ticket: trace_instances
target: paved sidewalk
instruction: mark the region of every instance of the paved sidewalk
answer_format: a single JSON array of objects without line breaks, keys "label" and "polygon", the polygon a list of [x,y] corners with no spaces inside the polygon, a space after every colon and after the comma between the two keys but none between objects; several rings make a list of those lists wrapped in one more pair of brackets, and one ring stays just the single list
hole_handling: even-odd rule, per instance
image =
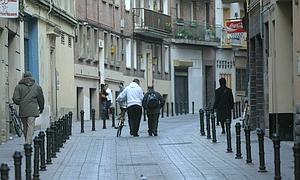
[{"label": "paved sidewalk", "polygon": [[[226,136],[221,134],[220,127],[217,127],[217,143],[213,143],[204,136],[200,136],[199,127],[199,115],[194,115],[181,115],[173,117],[161,118],[159,124],[159,136],[155,137],[149,137],[147,131],[147,122],[141,121],[141,125],[139,133],[140,137],[129,136],[128,126],[123,130],[122,137],[116,137],[116,129],[111,128],[111,121],[106,122],[108,129],[102,129],[102,121],[96,121],[96,131],[91,131],[91,121],[85,121],[85,133],[80,133],[80,122],[74,123],[73,134],[58,154],[58,158],[52,159],[54,164],[47,166],[47,171],[40,172],[41,180],[52,180],[57,179],[66,180],[85,179],[90,180],[94,179],[103,180],[137,180],[141,179],[141,175],[145,176],[148,180],[179,180],[183,179],[206,180],[250,180],[254,179],[259,180],[269,180],[274,179],[274,169],[273,146],[271,141],[265,137],[265,153],[267,173],[257,173],[259,164],[258,157],[258,148],[257,135],[253,131],[251,137],[252,156],[253,164],[246,164],[245,151],[244,131],[242,129],[242,149],[243,159],[235,160],[235,137],[232,131],[232,144],[234,153],[226,153]],[[281,174],[283,180],[293,180],[293,155],[291,142],[281,142]],[[12,155],[15,150],[19,150],[24,154],[22,143],[23,139],[17,138],[3,145],[0,145],[0,163],[4,162],[8,163],[11,169],[10,174],[11,179],[13,179],[13,166]],[[232,124],[232,129],[234,132],[234,127],[236,120]],[[23,157],[23,170],[25,162]]]}]

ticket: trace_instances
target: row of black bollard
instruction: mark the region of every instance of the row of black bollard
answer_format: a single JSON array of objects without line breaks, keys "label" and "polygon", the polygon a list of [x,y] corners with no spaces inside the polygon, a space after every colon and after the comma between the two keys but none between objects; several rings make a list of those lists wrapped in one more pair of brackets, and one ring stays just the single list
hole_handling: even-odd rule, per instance
[{"label": "row of black bollard", "polygon": [[[216,137],[216,132],[215,128],[216,123],[213,109],[210,113],[209,108],[205,108],[205,113],[203,109],[199,109],[200,125],[200,132],[201,136],[205,136],[204,125],[204,112],[206,117],[206,123],[207,139],[211,139],[210,130],[210,125],[212,129],[212,141],[213,143],[217,142]],[[274,180],[281,180],[280,159],[280,140],[278,135],[274,134],[272,138],[274,150],[274,159],[275,173]],[[267,172],[265,164],[264,138],[265,134],[262,129],[257,129],[258,142],[259,148],[259,168],[258,172],[262,173]],[[246,164],[252,163],[251,146],[251,130],[250,125],[246,124],[244,129],[245,133],[246,149]],[[293,148],[294,154],[294,160],[295,158],[294,165],[295,170],[294,172],[295,180],[300,178],[300,143],[296,141]],[[242,159],[241,146],[241,125],[238,121],[235,126],[236,130],[236,154],[235,159]],[[232,152],[231,137],[231,120],[228,119],[226,122],[226,130],[227,148],[227,152],[230,153]],[[239,108],[241,105],[238,101],[237,106],[237,112],[241,112]],[[240,116],[240,114],[238,113],[235,115]]]},{"label": "row of black bollard", "polygon": [[[34,137],[33,144],[34,149],[33,149],[31,144],[24,144],[25,158],[25,180],[40,180],[39,173],[41,171],[46,171],[46,164],[52,164],[51,158],[56,158],[56,152],[59,152],[59,148],[62,147],[62,143],[68,139],[71,134],[72,128],[72,111],[61,118],[57,121],[51,123],[50,127],[46,129],[46,134],[42,131],[39,132],[38,136]],[[16,151],[13,156],[15,169],[15,180],[22,180],[21,164],[22,166],[22,156],[20,152]],[[1,164],[0,170],[1,180],[5,179],[6,180],[8,179],[9,171],[9,167],[5,164]],[[33,159],[33,171],[32,168],[32,154],[33,150],[34,150]],[[45,147],[45,141],[46,143],[46,150]]]}]

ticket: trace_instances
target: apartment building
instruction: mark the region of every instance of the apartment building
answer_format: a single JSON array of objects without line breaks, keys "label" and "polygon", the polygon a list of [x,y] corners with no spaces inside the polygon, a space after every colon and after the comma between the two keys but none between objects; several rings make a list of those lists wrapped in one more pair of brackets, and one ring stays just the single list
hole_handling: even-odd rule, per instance
[{"label": "apartment building", "polygon": [[0,60],[1,58],[0,67],[0,100],[1,98],[0,105],[0,144],[4,142],[8,139],[10,131],[8,120],[9,118],[9,111],[8,104],[12,102],[12,98],[14,89],[19,80],[22,76],[22,74],[24,67],[23,48],[24,48],[20,42],[24,35],[23,30],[23,24],[20,20],[16,18],[12,19],[4,18],[0,18]]},{"label": "apartment building", "polygon": [[75,71],[77,94],[77,106],[78,112],[82,109],[89,113],[84,117],[88,119],[90,109],[95,108],[97,113],[99,106],[98,94],[100,82],[108,84],[113,93],[113,106],[118,108],[115,100],[119,90],[118,84],[122,81],[126,87],[135,78],[140,79],[141,85],[145,92],[148,86],[154,85],[156,90],[164,94],[165,98],[170,94],[170,75],[169,56],[170,50],[169,45],[163,40],[171,34],[171,19],[169,15],[169,1],[165,0],[158,1],[102,0],[84,1],[76,0],[76,16],[79,22],[77,27],[75,40],[78,51],[75,51]]},{"label": "apartment building", "polygon": [[[192,104],[194,101],[194,107],[197,109],[212,105],[215,86],[215,71],[216,49],[220,42],[220,29],[215,27],[215,13],[214,9],[215,5],[215,1],[206,0],[205,1],[179,0],[171,1],[171,12],[173,32],[171,39],[170,37],[171,47],[171,77],[174,78],[171,82],[172,95],[172,101],[176,104],[188,104],[187,108],[188,112],[192,112]],[[179,106],[175,109],[177,112]]]},{"label": "apartment building", "polygon": [[215,13],[216,11],[216,26],[220,28],[221,43],[219,47],[216,52],[216,77],[215,81],[217,82],[216,86],[219,87],[218,80],[223,76],[227,81],[227,86],[232,89],[235,101],[245,101],[247,94],[247,33],[245,28],[244,23],[245,12],[243,3],[237,3],[225,2],[221,0],[216,0]]}]

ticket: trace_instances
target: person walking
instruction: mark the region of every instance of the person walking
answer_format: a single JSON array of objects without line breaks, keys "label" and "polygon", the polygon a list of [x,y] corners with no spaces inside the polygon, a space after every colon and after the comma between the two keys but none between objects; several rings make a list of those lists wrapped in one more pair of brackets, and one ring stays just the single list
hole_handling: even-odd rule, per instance
[{"label": "person walking", "polygon": [[220,78],[219,81],[220,86],[215,92],[215,101],[213,107],[215,109],[216,109],[217,116],[217,120],[221,123],[222,130],[222,134],[225,134],[225,127],[224,123],[225,123],[227,119],[231,120],[231,110],[232,110],[234,105],[234,101],[232,91],[230,88],[226,87],[226,82],[225,78]]},{"label": "person walking", "polygon": [[159,92],[155,91],[153,85],[152,87],[148,87],[148,91],[144,96],[142,103],[143,107],[146,109],[148,120],[148,132],[149,136],[155,135],[153,136],[158,136],[157,130],[158,126],[158,122],[160,111],[164,104],[164,100]]},{"label": "person walking", "polygon": [[[126,97],[123,99],[116,99],[116,100],[119,104],[121,112],[121,113],[125,113],[126,111],[126,106],[127,108],[126,101],[127,101]],[[119,85],[119,94],[121,94],[122,93],[124,89],[124,85],[123,82],[120,82]]]},{"label": "person walking", "polygon": [[44,97],[42,89],[34,80],[30,71],[26,71],[23,75],[23,77],[18,83],[14,90],[13,96],[12,99],[15,104],[19,106],[19,116],[21,119],[23,126],[24,131],[23,129],[26,144],[32,144],[33,132],[34,134],[35,119],[43,112],[44,108]]},{"label": "person walking", "polygon": [[130,131],[130,135],[132,135],[136,137],[139,136],[138,134],[140,123],[142,112],[142,103],[143,97],[144,97],[142,88],[139,86],[139,82],[140,83],[138,79],[134,79],[122,92],[117,98],[117,101],[125,98],[127,99],[127,106],[128,120]]},{"label": "person walking", "polygon": [[100,110],[101,118],[102,120],[106,120],[107,118],[107,97],[108,93],[106,92],[106,88],[104,84],[101,84],[100,87]]},{"label": "person walking", "polygon": [[107,94],[106,99],[107,97],[106,108],[106,119],[109,119],[109,115],[111,111],[113,99],[112,95],[112,91],[113,90],[109,89],[108,84],[105,84],[105,90]]}]

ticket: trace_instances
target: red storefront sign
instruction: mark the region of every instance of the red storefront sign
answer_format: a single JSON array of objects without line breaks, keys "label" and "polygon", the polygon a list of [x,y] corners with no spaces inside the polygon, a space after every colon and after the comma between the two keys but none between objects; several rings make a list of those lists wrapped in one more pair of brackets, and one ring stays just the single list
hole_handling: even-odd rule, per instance
[{"label": "red storefront sign", "polygon": [[230,21],[227,21],[226,24],[227,33],[237,33],[246,32],[245,28],[244,30],[243,21],[241,20],[234,20]]}]

